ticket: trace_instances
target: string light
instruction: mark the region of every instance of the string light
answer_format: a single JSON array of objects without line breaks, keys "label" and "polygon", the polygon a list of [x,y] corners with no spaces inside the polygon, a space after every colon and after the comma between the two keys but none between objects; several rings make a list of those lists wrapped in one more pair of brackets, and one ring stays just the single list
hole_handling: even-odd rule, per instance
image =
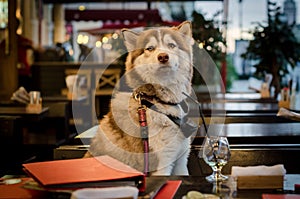
[{"label": "string light", "polygon": [[102,42],[100,41],[96,41],[95,45],[98,49],[99,48],[102,46]]},{"label": "string light", "polygon": [[198,47],[201,49],[205,48],[204,47],[204,45],[201,41],[201,43],[199,43]]}]

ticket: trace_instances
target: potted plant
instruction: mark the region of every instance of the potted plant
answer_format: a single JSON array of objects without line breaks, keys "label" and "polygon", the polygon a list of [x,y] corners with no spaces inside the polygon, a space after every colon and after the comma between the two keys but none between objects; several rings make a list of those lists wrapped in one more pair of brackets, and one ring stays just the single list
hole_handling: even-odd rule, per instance
[{"label": "potted plant", "polygon": [[292,30],[293,25],[288,25],[284,16],[280,11],[280,7],[275,4],[277,3],[268,2],[268,24],[264,26],[263,24],[259,23],[253,32],[254,39],[250,41],[249,45],[246,51],[242,56],[243,58],[250,59],[258,61],[254,66],[256,69],[254,76],[260,77],[264,77],[265,73],[270,73],[273,77],[270,86],[275,88],[274,98],[277,98],[278,94],[279,94],[282,87],[282,83],[283,77],[289,73],[288,68],[289,64],[293,69],[300,57],[300,44],[297,40]]},{"label": "potted plant", "polygon": [[[212,75],[217,73],[220,74],[220,70],[222,62],[224,58],[224,53],[222,51],[226,45],[226,41],[219,27],[217,26],[218,22],[214,20],[206,20],[204,15],[195,11],[192,14],[193,39],[194,38],[196,42],[194,46],[194,53],[195,51],[194,61],[196,65],[203,62],[204,57],[197,54],[198,50],[200,44],[211,58],[211,62],[207,57],[207,63],[203,66],[201,66],[201,74],[194,72],[193,84],[196,86],[200,86],[204,85],[208,87],[212,85],[216,85],[220,86],[220,75]],[[226,89],[228,90],[231,86],[232,82],[237,76],[234,67],[231,62],[228,62],[229,58],[227,56],[227,69]],[[217,12],[212,18],[216,18],[222,12]],[[204,75],[210,77],[205,79],[207,80],[205,81],[202,76]]]}]

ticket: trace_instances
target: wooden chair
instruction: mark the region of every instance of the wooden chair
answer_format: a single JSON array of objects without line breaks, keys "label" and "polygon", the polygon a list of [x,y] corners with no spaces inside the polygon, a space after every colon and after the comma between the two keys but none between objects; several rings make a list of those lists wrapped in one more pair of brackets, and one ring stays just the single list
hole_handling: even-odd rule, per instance
[{"label": "wooden chair", "polygon": [[109,102],[112,94],[115,87],[118,83],[120,79],[121,72],[121,68],[108,68],[106,69],[96,69],[95,72],[95,107],[97,115],[100,118],[105,114],[108,112]]}]

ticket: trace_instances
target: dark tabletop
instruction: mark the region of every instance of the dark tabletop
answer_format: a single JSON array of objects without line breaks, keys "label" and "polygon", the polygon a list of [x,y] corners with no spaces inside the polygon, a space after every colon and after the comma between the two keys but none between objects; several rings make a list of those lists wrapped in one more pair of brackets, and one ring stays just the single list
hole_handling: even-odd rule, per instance
[{"label": "dark tabletop", "polygon": [[222,198],[228,198],[251,199],[260,199],[263,193],[271,193],[275,194],[290,193],[294,193],[294,184],[299,183],[300,181],[300,174],[287,174],[284,179],[284,184],[283,189],[245,189],[241,190],[236,187],[236,182],[231,178],[226,182],[218,184],[219,185],[210,183],[205,180],[205,176],[181,176],[159,177],[150,177],[155,178],[159,181],[161,179],[178,180],[182,180],[182,184],[177,191],[174,199],[180,199],[190,191],[198,191],[202,193],[206,193],[209,194],[213,193],[218,195]]}]

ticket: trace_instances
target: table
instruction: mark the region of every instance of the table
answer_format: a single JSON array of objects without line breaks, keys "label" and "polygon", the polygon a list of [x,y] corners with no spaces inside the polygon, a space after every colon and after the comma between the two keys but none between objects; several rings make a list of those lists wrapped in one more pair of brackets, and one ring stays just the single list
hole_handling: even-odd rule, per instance
[{"label": "table", "polygon": [[[205,180],[205,176],[157,176],[147,177],[146,181],[148,179],[160,181],[165,180],[181,180],[182,182],[175,194],[174,199],[182,199],[183,196],[187,194],[188,191],[194,190],[199,191],[202,193],[216,193],[223,198],[249,199],[260,198],[263,193],[275,193],[279,194],[286,193],[294,193],[294,184],[299,183],[300,179],[300,174],[293,175],[287,174],[285,177],[283,190],[265,189],[243,190],[236,189],[235,182],[231,179],[227,182],[219,184],[215,186]],[[0,185],[0,198],[7,198],[7,196],[24,199],[31,198],[70,198],[70,193],[59,192],[55,193],[37,192],[32,192],[22,188],[21,185],[29,178],[22,178],[24,179],[22,183],[11,185]]]},{"label": "table", "polygon": [[41,99],[43,99],[43,102],[70,102],[74,101],[75,102],[79,102],[87,100],[89,98],[86,96],[81,96],[77,98],[73,99],[68,98],[66,95],[54,95],[52,96],[45,96]]},{"label": "table", "polygon": [[26,119],[40,119],[46,116],[49,112],[49,107],[43,107],[41,111],[37,112],[29,112],[27,111],[25,106],[0,106],[0,115],[1,115],[20,116],[25,118]]},{"label": "table", "polygon": [[[241,123],[219,124],[212,124],[208,126],[209,133],[215,134],[220,131],[220,135],[224,135],[228,137],[231,145],[235,144],[238,145],[250,145],[255,146],[255,144],[268,144],[272,145],[276,144],[280,145],[281,144],[291,145],[300,146],[300,123],[290,122],[292,123]],[[90,145],[90,139],[95,135],[99,125],[96,125],[81,133],[74,138],[84,141],[83,144]],[[201,125],[194,139],[193,144],[198,145],[202,145],[203,139],[206,134],[205,130],[203,125]]]},{"label": "table", "polygon": [[[279,109],[278,102],[275,98],[261,98],[260,93],[196,93],[197,99],[201,104],[202,111],[204,115],[206,123],[243,123],[247,122],[260,123],[266,123],[289,122],[296,122],[294,120],[276,116]],[[199,112],[198,107],[194,107],[196,108],[192,108],[191,115],[195,116],[199,116]]]},{"label": "table", "polygon": [[51,108],[51,110],[50,114],[53,116],[59,116],[65,118],[66,122],[66,128],[69,132],[69,137],[71,138],[78,134],[77,133],[77,132],[81,132],[86,130],[91,127],[95,119],[92,119],[96,116],[93,117],[93,113],[91,108],[92,106],[90,103],[90,97],[86,96],[82,96],[74,99],[71,99],[64,95],[55,95],[53,96],[47,96],[43,97],[43,103]]},{"label": "table", "polygon": [[[233,123],[223,125],[221,124],[211,125],[212,130],[222,128],[224,130],[223,134],[227,136],[231,147],[231,157],[229,162],[224,168],[224,172],[228,174],[231,172],[231,167],[235,165],[246,166],[251,166],[263,164],[267,165],[284,164],[286,169],[290,173],[300,173],[300,163],[294,161],[296,159],[300,159],[300,123]],[[97,125],[75,137],[72,145],[64,145],[59,147],[54,150],[54,159],[78,158],[83,156],[89,147],[90,140],[95,134],[98,128]],[[192,175],[200,174],[204,175],[211,171],[211,170],[202,159],[199,159],[198,155],[201,150],[202,145],[205,134],[204,127],[201,126],[198,133],[194,138],[191,147],[191,151],[188,163],[189,170]]]},{"label": "table", "polygon": [[[182,180],[182,183],[175,195],[174,199],[181,199],[188,191],[195,190],[199,191],[203,193],[211,193],[216,192],[224,198],[229,198],[250,199],[261,198],[262,193],[290,193],[294,191],[294,184],[299,183],[300,179],[300,174],[287,174],[285,177],[283,190],[262,189],[246,190],[240,190],[236,189],[235,182],[231,179],[227,182],[219,184],[217,186],[207,182],[205,179],[205,176],[190,176],[184,177],[172,176],[167,179]],[[218,188],[220,189],[217,192],[216,189]],[[157,177],[152,177],[155,178]]]},{"label": "table", "polygon": [[204,115],[208,115],[213,116],[214,114],[239,113],[277,113],[279,109],[278,104],[276,103],[272,103],[252,102],[204,102],[206,103],[202,103],[202,108]]},{"label": "table", "polygon": [[[227,136],[231,144],[260,144],[258,143],[265,144],[300,144],[300,122],[292,122],[290,123],[240,123],[218,124],[214,124],[208,125],[208,131],[210,135],[217,134],[223,135]],[[203,124],[199,129],[199,131],[196,137],[199,141],[198,143],[202,144],[202,139],[206,134],[205,129]]]},{"label": "table", "polygon": [[[228,113],[224,114],[215,114],[211,116],[204,116],[204,117],[206,124],[207,124],[214,123],[212,124],[219,123],[223,124],[234,123],[295,123],[298,121],[287,118],[278,116],[277,117],[277,113]],[[200,125],[204,124],[200,118],[194,118],[196,117],[192,118],[196,121],[199,121]]]},{"label": "table", "polygon": [[[219,132],[223,135],[227,136],[229,141],[232,153],[231,158],[227,165],[223,168],[226,173],[230,173],[232,165],[250,166],[262,164],[268,165],[283,164],[289,173],[299,173],[300,163],[294,161],[300,157],[300,123],[231,123],[229,124],[216,124],[210,125],[208,129],[210,134],[215,134]],[[202,159],[198,159],[198,154],[201,149],[204,137],[206,134],[203,125],[202,125],[192,144],[192,151],[189,162],[190,170],[194,173],[192,174],[210,171],[210,168],[206,166]]]},{"label": "table", "polygon": [[[247,122],[260,123],[283,122],[295,122],[293,120],[277,116],[279,109],[278,103],[268,103],[260,101],[254,101],[250,102],[246,100],[240,101],[230,101],[224,100],[226,101],[213,101],[201,102],[201,109],[206,122],[207,123],[213,122],[214,123],[238,123]],[[202,123],[202,120],[200,120],[200,111],[198,106],[192,103],[191,104],[192,107],[189,113],[190,117],[194,117],[194,119],[198,119],[199,122]]]},{"label": "table", "polygon": [[30,112],[26,111],[26,106],[11,105],[7,106],[0,106],[0,136],[1,140],[0,149],[2,159],[6,161],[1,163],[0,170],[0,174],[4,170],[10,169],[15,169],[19,163],[29,159],[33,157],[24,146],[29,139],[29,129],[37,128],[39,125],[44,127],[39,123],[43,122],[49,113],[49,107],[43,107],[41,111],[37,112]]},{"label": "table", "polygon": [[261,98],[261,95],[262,94],[253,92],[254,93],[249,92],[237,93],[239,92],[235,93],[196,93],[196,94],[198,101],[203,102],[221,101],[234,102],[254,102],[273,103],[277,103],[277,100],[273,98],[269,97],[270,98]]}]

